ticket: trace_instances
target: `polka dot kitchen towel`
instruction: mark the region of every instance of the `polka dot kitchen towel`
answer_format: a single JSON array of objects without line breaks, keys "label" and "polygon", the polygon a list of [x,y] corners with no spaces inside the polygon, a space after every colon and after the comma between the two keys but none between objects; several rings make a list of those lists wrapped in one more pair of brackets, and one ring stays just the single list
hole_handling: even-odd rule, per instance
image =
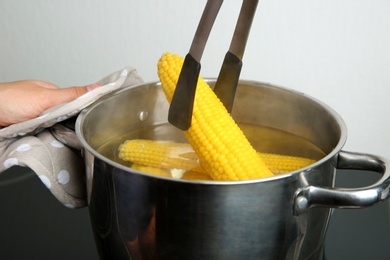
[{"label": "polka dot kitchen towel", "polygon": [[31,168],[38,176],[43,183],[61,203],[70,208],[79,208],[87,205],[85,180],[85,168],[80,151],[74,149],[65,145],[57,140],[52,134],[49,128],[57,123],[77,115],[82,110],[103,96],[108,94],[122,87],[141,83],[142,79],[134,68],[128,67],[120,71],[115,72],[97,82],[102,86],[89,92],[70,102],[49,109],[36,118],[0,129],[0,172],[17,165]]}]

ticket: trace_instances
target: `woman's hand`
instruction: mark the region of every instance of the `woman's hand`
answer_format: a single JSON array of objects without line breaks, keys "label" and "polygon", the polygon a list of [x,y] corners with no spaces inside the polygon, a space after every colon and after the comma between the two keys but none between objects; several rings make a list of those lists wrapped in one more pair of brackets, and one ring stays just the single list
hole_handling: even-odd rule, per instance
[{"label": "woman's hand", "polygon": [[21,81],[0,83],[0,128],[31,119],[39,116],[42,112],[51,107],[71,101],[91,90],[92,90],[99,86],[98,84],[94,84],[78,87],[60,88],[57,86],[47,82],[36,80],[25,80]]}]

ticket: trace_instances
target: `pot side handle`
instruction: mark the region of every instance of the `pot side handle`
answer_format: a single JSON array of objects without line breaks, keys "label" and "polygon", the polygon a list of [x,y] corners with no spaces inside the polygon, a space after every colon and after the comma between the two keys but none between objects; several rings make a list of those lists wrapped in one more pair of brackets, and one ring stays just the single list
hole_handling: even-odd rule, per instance
[{"label": "pot side handle", "polygon": [[338,156],[337,169],[348,169],[370,171],[377,172],[383,176],[375,183],[369,186],[358,188],[327,188],[312,186],[307,186],[296,191],[294,198],[294,214],[298,215],[305,212],[310,208],[315,207],[346,208],[360,208],[372,206],[389,198],[390,178],[390,174],[387,168],[389,164],[385,159],[375,155],[342,151],[340,151]]},{"label": "pot side handle", "polygon": [[82,150],[82,145],[77,136],[75,130],[75,124],[78,116],[74,116],[62,122],[56,124],[51,127],[50,130],[53,135],[57,140],[66,145],[73,148],[78,150]]}]

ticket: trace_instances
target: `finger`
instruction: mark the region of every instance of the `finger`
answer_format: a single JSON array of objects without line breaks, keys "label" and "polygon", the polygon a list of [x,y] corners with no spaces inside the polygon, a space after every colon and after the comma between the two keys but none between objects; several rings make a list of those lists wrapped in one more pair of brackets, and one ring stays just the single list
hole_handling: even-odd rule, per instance
[{"label": "finger", "polygon": [[83,86],[81,87],[73,87],[63,88],[56,90],[57,95],[56,100],[56,101],[59,104],[71,101],[84,94],[88,92],[89,90],[87,86]]},{"label": "finger", "polygon": [[49,89],[58,89],[60,88],[56,85],[45,81],[36,80],[32,80],[33,83],[37,86]]},{"label": "finger", "polygon": [[51,100],[51,104],[49,104],[49,106],[53,106],[72,101],[73,100],[80,96],[101,86],[100,84],[96,83],[95,84],[91,84],[86,86],[76,87],[60,88],[56,90],[55,91],[55,95]]},{"label": "finger", "polygon": [[91,91],[101,86],[102,85],[98,83],[94,83],[94,84],[87,85],[86,87],[88,91]]}]

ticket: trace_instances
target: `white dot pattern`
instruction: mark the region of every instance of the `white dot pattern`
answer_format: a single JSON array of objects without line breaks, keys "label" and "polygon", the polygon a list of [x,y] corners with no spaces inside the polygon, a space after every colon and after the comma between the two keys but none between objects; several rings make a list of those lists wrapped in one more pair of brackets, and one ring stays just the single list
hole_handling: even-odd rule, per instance
[{"label": "white dot pattern", "polygon": [[128,75],[128,70],[126,69],[124,69],[120,72],[122,73],[119,75],[123,77]]},{"label": "white dot pattern", "polygon": [[43,175],[40,175],[38,176],[45,186],[49,189],[50,189],[52,185],[49,179],[47,179],[49,178]]},{"label": "white dot pattern", "polygon": [[61,170],[58,175],[57,179],[59,183],[63,185],[68,183],[70,179],[70,175],[68,171],[64,170]]},{"label": "white dot pattern", "polygon": [[15,158],[10,158],[6,160],[5,160],[3,164],[6,169],[7,167],[7,169],[13,166],[18,165],[18,160]]},{"label": "white dot pattern", "polygon": [[19,145],[16,149],[16,151],[21,152],[27,151],[31,149],[31,145],[27,144],[23,144]]},{"label": "white dot pattern", "polygon": [[67,117],[69,116],[61,116],[57,118],[56,121],[59,122],[63,121],[69,118]]},{"label": "white dot pattern", "polygon": [[64,204],[64,206],[68,208],[73,209],[75,208],[75,205],[68,203]]},{"label": "white dot pattern", "polygon": [[54,140],[50,142],[50,145],[56,148],[60,148],[64,147],[64,144],[56,140]]}]

